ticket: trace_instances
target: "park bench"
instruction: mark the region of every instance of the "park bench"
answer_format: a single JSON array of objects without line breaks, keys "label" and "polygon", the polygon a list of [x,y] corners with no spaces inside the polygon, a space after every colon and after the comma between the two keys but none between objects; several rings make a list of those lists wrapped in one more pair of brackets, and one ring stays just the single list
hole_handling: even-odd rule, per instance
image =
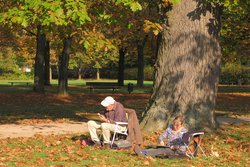
[{"label": "park bench", "polygon": [[11,84],[12,87],[14,84],[21,85],[27,85],[27,86],[32,84],[32,82],[27,82],[13,81],[9,81],[11,82],[7,82]]},{"label": "park bench", "polygon": [[111,89],[114,90],[112,91],[117,90],[121,88],[122,87],[117,84],[119,83],[113,82],[86,82],[87,89],[88,87],[92,93],[94,89]]}]

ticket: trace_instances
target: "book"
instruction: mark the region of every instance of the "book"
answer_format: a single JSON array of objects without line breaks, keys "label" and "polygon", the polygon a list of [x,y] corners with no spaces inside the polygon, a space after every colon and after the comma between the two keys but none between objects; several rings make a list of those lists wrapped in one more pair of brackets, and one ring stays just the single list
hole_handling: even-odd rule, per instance
[{"label": "book", "polygon": [[100,114],[98,113],[89,113],[86,112],[82,113],[76,113],[76,115],[81,116],[89,120],[101,121],[100,120]]}]

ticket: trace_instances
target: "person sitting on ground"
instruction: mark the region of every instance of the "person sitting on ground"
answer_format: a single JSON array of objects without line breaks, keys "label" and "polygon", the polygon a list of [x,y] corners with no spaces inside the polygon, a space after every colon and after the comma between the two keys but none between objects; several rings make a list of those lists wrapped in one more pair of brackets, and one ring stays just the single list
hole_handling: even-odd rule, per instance
[{"label": "person sitting on ground", "polygon": [[[182,116],[178,116],[174,118],[172,125],[169,126],[165,131],[159,138],[159,142],[160,146],[164,146],[166,147],[153,148],[142,150],[139,146],[135,146],[134,148],[134,152],[139,156],[150,156],[154,157],[156,156],[163,155],[168,157],[172,157],[178,155],[184,155],[186,151],[186,148],[184,144],[181,140],[183,134],[187,132],[187,130],[184,126],[183,128],[184,119]],[[165,145],[164,141],[165,137],[167,139],[167,143]]]},{"label": "person sitting on ground", "polygon": [[[115,129],[115,122],[127,122],[126,113],[124,109],[124,106],[120,103],[115,101],[113,97],[109,96],[107,96],[100,104],[106,108],[106,113],[105,111],[104,115],[99,114],[100,120],[100,122],[91,120],[87,122],[89,132],[90,132],[91,139],[94,143],[94,146],[99,147],[104,146],[102,147],[109,148],[110,146],[110,131],[114,131]],[[101,144],[100,140],[97,135],[96,130],[100,128],[102,131],[103,139],[103,143]],[[124,130],[127,128],[123,126],[118,126],[118,130]]]}]

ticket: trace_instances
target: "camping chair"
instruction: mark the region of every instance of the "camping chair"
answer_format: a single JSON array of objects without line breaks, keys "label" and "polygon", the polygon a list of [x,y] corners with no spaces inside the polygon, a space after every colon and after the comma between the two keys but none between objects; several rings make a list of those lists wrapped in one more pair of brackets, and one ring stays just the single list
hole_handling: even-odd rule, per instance
[{"label": "camping chair", "polygon": [[189,131],[184,134],[183,133],[182,140],[187,150],[186,154],[189,158],[193,158],[197,156],[198,150],[199,149],[200,149],[204,157],[205,156],[206,158],[206,155],[200,144],[201,144],[202,138],[204,134],[204,132],[199,132]]},{"label": "camping chair", "polygon": [[[128,122],[115,122],[115,130],[114,130],[112,139],[110,143],[112,149],[112,147],[114,142],[116,138],[116,137],[118,134],[125,135],[127,136],[128,134],[128,130],[127,125],[128,127]],[[123,126],[127,127],[123,130],[122,131],[118,130],[118,126]],[[128,115],[126,112],[126,117],[128,120]]]},{"label": "camping chair", "polygon": [[[127,135],[126,136],[128,135],[127,125],[129,124],[126,122],[115,122],[115,130],[114,130],[112,139],[110,144],[111,146],[112,147],[115,140],[117,134]],[[123,130],[122,131],[118,130],[118,126],[123,126],[127,127]]]}]

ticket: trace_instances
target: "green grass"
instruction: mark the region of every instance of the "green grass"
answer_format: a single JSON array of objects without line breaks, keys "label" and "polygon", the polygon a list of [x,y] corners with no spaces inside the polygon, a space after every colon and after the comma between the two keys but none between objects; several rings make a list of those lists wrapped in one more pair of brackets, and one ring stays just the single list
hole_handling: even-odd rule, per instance
[{"label": "green grass", "polygon": [[250,93],[250,85],[219,85],[218,92],[223,93]]},{"label": "green grass", "polygon": [[[110,80],[106,79],[98,80],[89,79],[87,80],[68,80],[68,86],[69,84],[68,92],[71,93],[80,93],[78,92],[85,93],[89,93],[90,89],[86,86],[86,82],[117,82],[117,80]],[[0,92],[7,92],[11,93],[12,92],[30,92],[34,89],[32,85],[27,86],[23,84],[17,84],[13,86],[10,86],[10,83],[7,83],[11,80],[0,80]],[[119,90],[115,90],[114,93],[128,93],[127,87],[128,83],[132,83],[134,85],[134,89],[133,93],[150,93],[152,90],[152,81],[144,81],[144,85],[146,85],[142,88],[138,88],[136,85],[136,81],[134,80],[125,80],[124,82],[124,86],[120,89]],[[45,89],[46,92],[50,92],[57,93],[58,91],[57,87],[58,83],[58,81],[56,80],[52,80],[51,83],[52,86],[46,86]],[[113,89],[95,89],[94,92],[97,93],[113,93]],[[18,80],[18,82],[34,82],[31,80]]]},{"label": "green grass", "polygon": [[[86,82],[117,82],[117,80],[109,79],[102,79],[98,80],[92,79],[80,79],[82,80],[74,79],[76,80],[69,79],[68,82],[69,87],[68,92],[71,93],[81,92],[85,93],[89,93],[89,89],[86,86]],[[144,81],[144,87],[139,89],[136,85],[137,81],[135,80],[125,80],[124,82],[124,86],[120,89],[119,90],[115,90],[115,93],[128,93],[127,86],[130,82],[134,85],[134,89],[133,93],[151,93],[152,91],[152,87],[153,81]],[[23,84],[15,85],[11,87],[9,81],[14,81],[12,80],[0,80],[0,86],[5,87],[3,88],[0,87],[0,92],[20,92],[24,91],[28,92],[33,90],[33,86],[32,85],[28,86],[26,86]],[[248,85],[219,85],[218,90],[219,93],[250,93],[250,86]],[[52,92],[56,93],[57,91],[58,80],[52,80],[51,83],[52,86],[46,86],[45,91]],[[95,89],[94,92],[99,93],[108,93],[112,92],[112,89]],[[32,82],[33,84],[33,80],[16,80],[19,82]]]},{"label": "green grass", "polygon": [[[98,80],[94,79],[80,79],[82,80],[76,79],[69,79],[68,82],[69,85],[79,86],[83,86],[86,85],[86,82],[117,82],[117,80],[111,79],[102,79]],[[35,81],[31,80],[0,80],[0,85],[10,85],[9,81],[10,82],[32,82],[32,83]],[[124,83],[126,86],[129,83],[133,83],[135,86],[137,81],[135,80],[125,80]],[[147,86],[151,86],[153,82],[154,81],[144,81],[144,85]],[[52,85],[56,85],[58,84],[58,80],[53,79],[51,82]]]}]

